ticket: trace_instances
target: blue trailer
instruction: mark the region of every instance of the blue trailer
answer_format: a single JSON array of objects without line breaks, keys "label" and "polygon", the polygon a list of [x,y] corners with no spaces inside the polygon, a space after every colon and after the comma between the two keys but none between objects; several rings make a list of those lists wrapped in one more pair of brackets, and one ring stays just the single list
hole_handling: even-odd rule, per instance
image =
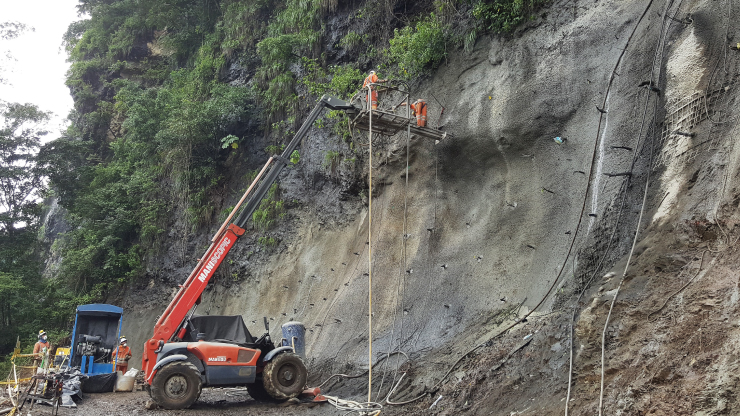
[{"label": "blue trailer", "polygon": [[82,373],[89,376],[114,373],[116,362],[112,353],[119,343],[123,309],[114,305],[104,304],[88,304],[77,307],[72,339],[70,363],[71,367],[79,367]]}]

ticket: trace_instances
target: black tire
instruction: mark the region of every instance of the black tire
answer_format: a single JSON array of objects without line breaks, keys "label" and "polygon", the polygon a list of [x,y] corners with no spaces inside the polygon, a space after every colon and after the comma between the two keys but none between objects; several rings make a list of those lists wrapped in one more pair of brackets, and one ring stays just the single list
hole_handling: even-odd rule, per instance
[{"label": "black tire", "polygon": [[262,379],[256,379],[255,383],[249,384],[248,383],[246,387],[249,394],[254,400],[262,402],[271,402],[276,400],[266,391]]},{"label": "black tire", "polygon": [[307,379],[307,371],[300,357],[293,353],[282,353],[273,358],[270,362],[267,363],[263,371],[263,384],[266,391],[274,400],[287,400],[298,396],[304,389]]},{"label": "black tire", "polygon": [[202,384],[200,373],[196,366],[186,361],[178,361],[167,364],[157,372],[151,384],[150,395],[155,402],[160,406],[166,409],[181,409],[189,407],[197,400],[201,392]]}]

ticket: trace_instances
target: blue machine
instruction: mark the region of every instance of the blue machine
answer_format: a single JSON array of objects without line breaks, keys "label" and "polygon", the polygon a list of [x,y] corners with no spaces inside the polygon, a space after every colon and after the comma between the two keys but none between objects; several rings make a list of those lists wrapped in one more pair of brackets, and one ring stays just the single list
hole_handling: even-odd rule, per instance
[{"label": "blue machine", "polygon": [[112,354],[113,350],[118,346],[122,319],[123,309],[116,306],[105,304],[89,304],[77,306],[74,328],[72,335],[72,348],[70,362],[70,367],[79,367],[82,373],[88,375],[109,374],[115,371],[115,358]]}]

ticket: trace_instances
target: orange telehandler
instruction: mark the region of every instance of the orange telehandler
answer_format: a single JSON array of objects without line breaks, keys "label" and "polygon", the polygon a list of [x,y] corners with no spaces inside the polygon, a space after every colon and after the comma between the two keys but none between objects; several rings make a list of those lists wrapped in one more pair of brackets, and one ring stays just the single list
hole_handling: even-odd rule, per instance
[{"label": "orange telehandler", "polygon": [[[197,400],[204,386],[246,386],[250,395],[257,400],[284,400],[298,396],[304,389],[307,378],[307,370],[295,347],[304,341],[295,337],[280,343],[288,345],[275,346],[270,338],[268,320],[264,318],[266,333],[254,340],[240,317],[194,316],[203,291],[211,278],[238,238],[244,234],[246,225],[298,145],[325,107],[355,114],[359,109],[348,102],[326,95],[319,101],[281,155],[271,157],[212,240],[210,247],[155,324],[152,338],[145,342],[142,360],[142,368],[151,398],[162,407],[169,409],[187,408]],[[246,203],[234,222],[230,222],[245,201]]]}]

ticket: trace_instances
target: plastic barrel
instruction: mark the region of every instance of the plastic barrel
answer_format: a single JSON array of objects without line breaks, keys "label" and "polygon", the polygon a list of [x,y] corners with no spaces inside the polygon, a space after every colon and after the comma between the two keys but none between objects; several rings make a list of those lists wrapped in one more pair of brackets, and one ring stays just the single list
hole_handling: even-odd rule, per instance
[{"label": "plastic barrel", "polygon": [[282,338],[283,336],[282,345],[285,346],[290,346],[294,348],[294,352],[301,357],[305,359],[305,326],[300,322],[292,321],[282,325]]}]

